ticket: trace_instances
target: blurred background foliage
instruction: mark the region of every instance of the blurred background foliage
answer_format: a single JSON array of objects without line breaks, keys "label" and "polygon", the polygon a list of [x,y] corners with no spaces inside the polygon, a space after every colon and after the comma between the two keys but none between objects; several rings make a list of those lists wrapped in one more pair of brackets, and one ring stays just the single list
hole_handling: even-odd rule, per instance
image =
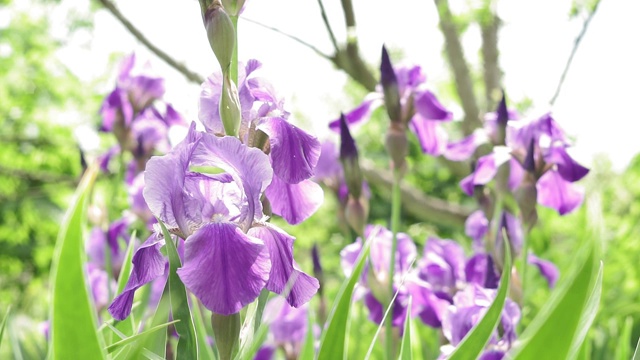
[{"label": "blurred background foliage", "polygon": [[[97,84],[83,83],[57,60],[56,53],[63,42],[52,37],[47,17],[24,11],[12,11],[10,23],[0,29],[0,187],[0,310],[2,317],[10,304],[13,308],[8,340],[1,344],[0,359],[20,353],[23,358],[41,358],[44,353],[44,336],[37,324],[47,319],[48,278],[53,248],[60,222],[83,169],[81,152],[73,128],[81,123],[99,124],[98,110],[105,93]],[[583,353],[594,359],[609,359],[624,349],[632,351],[640,334],[640,240],[640,155],[621,173],[614,172],[608,159],[603,156],[593,163],[592,171],[584,182],[587,194],[584,205],[575,213],[562,217],[550,210],[539,207],[540,221],[531,235],[531,247],[540,256],[554,261],[562,272],[570,267],[577,247],[586,236],[597,236],[601,242],[604,267],[603,295],[600,308]],[[296,256],[304,270],[311,272],[310,248],[315,244],[319,247],[325,272],[326,298],[332,299],[343,279],[339,251],[354,239],[338,225],[339,202],[330,189],[325,189],[326,202],[315,215],[299,226],[290,226],[276,218],[274,222],[296,237]],[[469,169],[453,171],[440,160],[422,154],[415,138],[410,135],[410,173],[405,180],[429,195],[455,203],[474,206],[474,201],[460,192],[458,183]],[[384,111],[377,111],[370,122],[355,134],[361,153],[383,170],[388,166],[383,140],[386,123]],[[455,239],[470,249],[470,240],[465,237],[463,228],[446,226],[404,215],[402,227],[420,247],[429,235]],[[524,307],[522,324],[527,325],[548,297],[549,291],[534,271],[529,271],[526,279],[528,303]],[[125,188],[113,185],[113,178],[104,176],[97,189],[112,221],[126,205]],[[388,225],[390,207],[386,197],[388,190],[372,187],[370,222]],[[351,327],[354,334],[373,334],[377,327],[366,319],[367,313],[358,306],[353,319],[363,326]],[[437,354],[437,332],[422,326],[418,331],[425,342],[425,354]],[[91,14],[70,14],[68,30],[91,27]],[[358,101],[367,93],[353,82],[346,93]],[[573,17],[592,8],[593,1],[576,2]],[[441,86],[446,97],[455,98],[452,82]],[[363,354],[358,341],[353,341],[352,355]],[[50,1],[36,2],[43,10],[52,5]],[[0,0],[0,7],[11,7],[11,0]],[[525,101],[517,105],[521,111],[530,105]],[[480,88],[481,78],[479,74],[473,77]],[[106,78],[113,69],[104,69]],[[453,123],[453,134],[459,131]],[[468,16],[482,16],[482,12]]]}]

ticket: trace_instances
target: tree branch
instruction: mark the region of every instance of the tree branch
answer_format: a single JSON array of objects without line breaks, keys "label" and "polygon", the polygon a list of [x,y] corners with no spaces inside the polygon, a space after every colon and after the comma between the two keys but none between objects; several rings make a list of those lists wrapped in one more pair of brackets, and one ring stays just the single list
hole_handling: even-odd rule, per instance
[{"label": "tree branch", "polygon": [[322,20],[325,25],[326,28],[335,51],[336,53],[339,52],[339,47],[335,36],[328,20],[324,6],[322,0],[317,0],[318,4],[320,8]]},{"label": "tree branch", "polygon": [[[405,211],[415,217],[423,221],[457,227],[464,226],[466,219],[471,213],[472,209],[455,204],[449,203],[443,200],[425,195],[423,192],[405,182],[401,184],[401,191],[402,205]],[[384,190],[380,192],[381,196],[390,199],[391,195],[388,190],[391,186],[393,182],[393,176],[390,172],[381,170],[375,167],[371,162],[361,161],[361,169],[369,184]]]},{"label": "tree branch", "polygon": [[573,59],[582,40],[592,19],[596,12],[600,2],[600,0],[597,0],[594,5],[593,9],[585,21],[583,27],[581,31],[574,41],[574,45],[571,52],[557,86],[554,94],[550,101],[550,104],[553,105],[558,97],[560,92],[566,76],[572,63]]},{"label": "tree branch", "polygon": [[240,18],[244,20],[262,27],[282,35],[289,38],[310,49],[320,56],[328,60],[334,62],[331,56],[326,54],[321,51],[316,47],[293,35],[280,30],[278,28],[272,27],[251,19],[241,16]]},{"label": "tree branch", "polygon": [[120,12],[111,0],[97,0],[132,34],[132,35],[142,43],[151,51],[168,64],[186,77],[190,81],[199,85],[204,81],[204,78],[198,74],[190,70],[183,64],[178,62],[165,52],[154,45]]},{"label": "tree branch", "polygon": [[440,28],[445,40],[445,51],[455,79],[456,89],[465,113],[465,117],[462,126],[465,135],[470,134],[476,128],[482,126],[479,117],[479,111],[474,91],[469,68],[466,62],[462,47],[460,40],[459,32],[455,23],[449,7],[448,0],[434,0],[440,19]]},{"label": "tree branch", "polygon": [[494,12],[490,17],[490,21],[481,22],[482,49],[483,63],[483,72],[485,91],[486,111],[493,111],[497,103],[497,99],[496,92],[500,90],[501,84],[502,72],[499,65],[498,38],[498,32],[502,22]]}]

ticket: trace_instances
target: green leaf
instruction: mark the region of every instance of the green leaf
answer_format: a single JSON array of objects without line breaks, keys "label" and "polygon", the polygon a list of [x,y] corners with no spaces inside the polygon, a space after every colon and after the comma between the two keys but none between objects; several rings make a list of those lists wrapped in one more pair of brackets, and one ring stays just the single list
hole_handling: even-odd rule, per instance
[{"label": "green leaf", "polygon": [[201,309],[199,302],[196,297],[192,294],[191,299],[193,306],[193,311],[194,321],[198,342],[198,346],[199,350],[198,353],[201,359],[211,360],[215,359],[214,351],[211,346],[209,346],[207,339],[207,333],[206,328],[204,322],[204,315]]},{"label": "green leaf", "polygon": [[626,360],[630,358],[630,344],[632,340],[632,333],[633,321],[632,317],[626,317],[622,332],[618,339],[618,343],[616,347],[615,352],[614,359],[619,360]]},{"label": "green leaf", "polygon": [[141,333],[128,337],[117,342],[107,347],[106,350],[108,353],[112,353],[114,351],[118,348],[125,345],[130,344],[141,339],[146,338],[146,336],[152,333],[165,328],[172,324],[176,324],[181,320],[175,320],[170,322],[153,327]]},{"label": "green leaf", "polygon": [[177,268],[181,266],[181,262],[175,245],[172,238],[163,223],[158,218],[158,222],[161,226],[166,245],[170,265],[169,278],[168,280],[172,312],[174,319],[181,321],[175,325],[176,330],[179,335],[176,358],[177,360],[188,359],[192,359],[196,360],[198,357],[198,346],[191,314],[188,302],[186,290],[177,273]]},{"label": "green leaf", "polygon": [[92,166],[87,169],[77,190],[73,202],[66,215],[60,230],[52,263],[51,279],[52,287],[51,317],[52,321],[51,359],[94,359],[105,358],[103,340],[99,335],[97,328],[97,315],[85,278],[83,228],[87,198],[97,173],[97,166]]},{"label": "green leaf", "polygon": [[312,313],[313,312],[309,311],[307,321],[308,322],[307,327],[307,331],[304,342],[301,349],[300,353],[299,360],[313,360],[315,356],[315,351],[313,330],[313,326],[314,322],[312,317]]},{"label": "green leaf", "polygon": [[330,360],[338,358],[347,358],[346,354],[347,344],[347,336],[349,328],[349,314],[352,302],[351,299],[354,288],[363,270],[370,249],[369,242],[365,240],[365,245],[359,256],[355,266],[351,275],[343,284],[334,302],[334,305],[328,318],[327,323],[321,337],[318,360]]},{"label": "green leaf", "polygon": [[585,250],[577,262],[572,274],[566,278],[561,287],[556,290],[547,304],[534,319],[521,336],[517,344],[509,353],[509,358],[514,358],[519,360],[548,358],[567,359],[575,358],[597,312],[600,298],[602,283],[602,265],[595,256],[595,244],[589,241]]},{"label": "green leaf", "polygon": [[[508,241],[504,241],[505,250],[504,251],[505,256],[503,269],[499,285],[495,299],[482,318],[467,334],[448,358],[449,360],[456,359],[477,359],[484,349],[500,320],[507,296],[510,282],[512,263],[510,246]],[[507,238],[505,233],[504,238]]]},{"label": "green leaf", "polygon": [[[123,266],[120,272],[117,285],[117,290],[116,294],[121,294],[123,291],[128,281],[133,267],[132,260],[136,238],[136,232],[134,231],[131,236],[130,239],[123,262]],[[135,332],[135,323],[133,314],[131,314],[126,319],[115,323],[115,328],[127,336],[132,336]]]},{"label": "green leaf", "polygon": [[640,360],[640,339],[639,337],[638,341],[632,360]]},{"label": "green leaf", "polygon": [[410,297],[407,305],[407,309],[402,340],[400,351],[399,360],[412,360],[411,334],[411,315],[412,301],[412,297]]},{"label": "green leaf", "polygon": [[2,340],[4,333],[5,328],[10,314],[11,308],[9,305],[4,318],[3,320],[1,325],[0,323],[0,345],[2,344]]}]

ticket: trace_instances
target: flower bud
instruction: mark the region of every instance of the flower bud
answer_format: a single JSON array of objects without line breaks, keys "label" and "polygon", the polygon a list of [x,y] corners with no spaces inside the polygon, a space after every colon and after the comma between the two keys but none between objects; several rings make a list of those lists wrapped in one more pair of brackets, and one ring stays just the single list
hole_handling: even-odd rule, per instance
[{"label": "flower bud", "polygon": [[369,207],[368,201],[365,197],[356,198],[350,195],[345,210],[345,216],[348,223],[355,232],[360,235],[364,234],[364,229],[367,222],[368,217]]},{"label": "flower bud", "polygon": [[380,68],[381,74],[381,84],[383,89],[385,106],[388,114],[392,122],[402,122],[402,115],[399,90],[396,75],[392,65],[386,48],[383,45],[382,52],[382,56]]},{"label": "flower bud", "polygon": [[404,124],[396,122],[392,122],[387,131],[385,141],[386,149],[391,159],[393,169],[403,169],[406,164],[405,159],[408,153],[408,141]]},{"label": "flower bud", "polygon": [[231,20],[219,0],[215,0],[209,6],[204,15],[204,23],[210,45],[222,69],[223,73],[227,72],[230,65],[235,47],[235,29]]},{"label": "flower bud", "polygon": [[502,97],[500,101],[496,110],[497,136],[497,144],[502,145],[506,144],[506,133],[507,123],[509,119],[509,115],[506,103],[506,96],[503,90],[502,93]]},{"label": "flower bud", "polygon": [[221,360],[227,360],[232,359],[234,354],[238,349],[240,332],[241,328],[240,313],[235,313],[227,316],[214,313],[212,313],[211,319],[211,323],[215,338],[215,341]]},{"label": "flower bud", "polygon": [[241,119],[241,107],[236,86],[230,78],[228,74],[224,74],[223,84],[219,106],[219,112],[226,134],[230,136],[237,136],[240,127]]},{"label": "flower bud", "polygon": [[340,154],[340,159],[343,166],[345,181],[350,195],[357,199],[360,198],[362,191],[362,184],[363,178],[359,164],[358,157],[358,151],[354,140],[350,133],[346,120],[343,114],[341,114],[340,123],[341,135]]},{"label": "flower bud", "polygon": [[537,192],[536,181],[534,177],[531,173],[525,173],[523,180],[520,185],[515,191],[514,195],[522,216],[523,221],[527,229],[530,229],[538,220],[536,205],[537,205]]}]

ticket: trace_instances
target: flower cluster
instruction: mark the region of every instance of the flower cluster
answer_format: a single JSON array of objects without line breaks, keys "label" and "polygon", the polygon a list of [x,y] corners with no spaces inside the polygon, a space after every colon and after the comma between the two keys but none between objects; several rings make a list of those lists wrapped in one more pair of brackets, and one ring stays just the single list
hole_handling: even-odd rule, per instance
[{"label": "flower cluster", "polygon": [[[229,315],[239,312],[244,306],[255,300],[263,289],[282,294],[290,305],[298,307],[306,303],[318,290],[317,280],[301,271],[293,258],[293,237],[268,221],[271,211],[293,224],[301,222],[315,212],[323,198],[321,187],[309,180],[319,157],[320,144],[316,139],[288,122],[288,114],[268,83],[262,79],[249,76],[261,65],[252,59],[240,75],[241,120],[238,137],[226,136],[219,109],[222,74],[214,73],[202,86],[200,118],[207,132],[198,132],[192,122],[186,138],[166,155],[153,157],[147,162],[143,196],[153,215],[164,223],[184,247],[182,266],[177,272],[185,285],[205,306],[216,314]],[[115,319],[124,319],[130,312],[134,293],[139,287],[164,274],[167,261],[160,250],[166,240],[157,229],[135,254],[133,273],[123,292],[114,301],[109,309]]]}]

